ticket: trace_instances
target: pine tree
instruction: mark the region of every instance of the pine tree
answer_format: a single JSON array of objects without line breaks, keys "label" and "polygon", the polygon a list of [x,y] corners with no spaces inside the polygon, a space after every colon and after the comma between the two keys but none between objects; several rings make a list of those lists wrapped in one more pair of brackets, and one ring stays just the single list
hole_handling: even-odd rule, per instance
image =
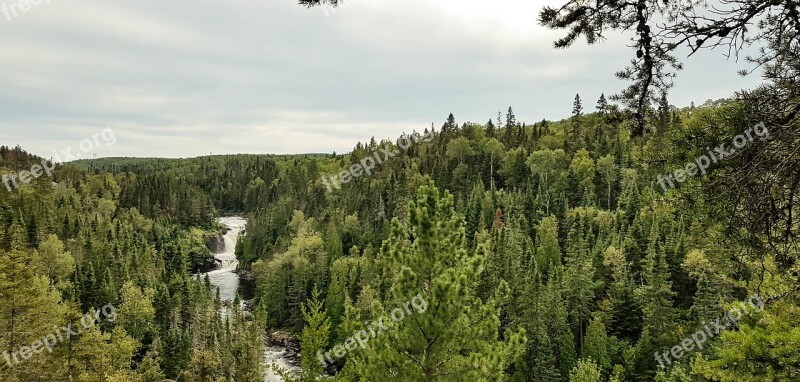
[{"label": "pine tree", "polygon": [[367,380],[380,380],[391,374],[396,381],[450,381],[455,374],[464,380],[495,380],[503,375],[505,369],[523,350],[525,339],[524,331],[506,332],[505,339],[498,338],[500,310],[501,303],[508,296],[508,286],[503,282],[488,301],[482,301],[475,295],[481,273],[483,259],[478,255],[470,255],[464,248],[464,234],[463,221],[454,213],[452,196],[446,192],[442,194],[433,184],[419,188],[416,201],[410,204],[407,224],[402,224],[394,218],[391,237],[385,242],[381,257],[387,261],[392,281],[384,306],[384,317],[403,312],[403,305],[413,301],[416,309],[402,320],[393,323],[393,327],[370,341],[365,350],[365,362],[357,373]]},{"label": "pine tree", "polygon": [[708,380],[728,382],[789,381],[797,381],[800,374],[800,354],[797,350],[800,343],[800,311],[796,304],[796,298],[786,298],[766,305],[759,313],[752,309],[742,317],[737,329],[721,332],[715,344],[715,349],[708,355],[696,358],[692,365],[692,374]]}]

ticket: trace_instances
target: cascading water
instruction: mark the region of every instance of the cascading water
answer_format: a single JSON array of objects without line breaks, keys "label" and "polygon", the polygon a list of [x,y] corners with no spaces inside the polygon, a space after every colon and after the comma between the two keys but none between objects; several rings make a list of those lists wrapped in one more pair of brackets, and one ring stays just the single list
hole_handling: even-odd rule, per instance
[{"label": "cascading water", "polygon": [[[235,216],[231,217],[222,217],[217,221],[227,227],[227,231],[223,236],[223,249],[214,255],[219,265],[218,269],[207,273],[213,288],[219,288],[221,300],[228,303],[234,301],[239,288],[240,278],[236,271],[238,267],[238,261],[235,254],[235,247],[239,236],[245,228],[247,220],[241,217]],[[289,356],[286,348],[265,343],[264,359],[266,372],[265,377],[265,382],[283,382],[284,380],[273,371],[271,366],[275,365],[288,371],[295,371],[299,369],[290,363],[287,358]]]},{"label": "cascading water", "polygon": [[221,252],[213,255],[220,265],[218,269],[207,273],[212,285],[220,290],[220,296],[223,302],[231,302],[235,299],[239,286],[239,277],[235,272],[238,267],[238,261],[235,254],[235,248],[238,237],[245,227],[247,222],[243,217],[220,217],[219,222],[227,227],[227,231],[223,237],[223,248]]}]

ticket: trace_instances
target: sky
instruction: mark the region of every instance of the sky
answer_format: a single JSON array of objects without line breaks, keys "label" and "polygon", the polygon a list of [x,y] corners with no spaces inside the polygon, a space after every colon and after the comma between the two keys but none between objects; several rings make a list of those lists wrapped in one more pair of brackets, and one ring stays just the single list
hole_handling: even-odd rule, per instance
[{"label": "sky", "polygon": [[[402,132],[421,131],[433,123],[439,128],[451,112],[459,122],[484,122],[512,106],[519,121],[533,122],[570,116],[574,94],[582,95],[585,110],[592,111],[600,94],[613,94],[627,85],[613,76],[632,59],[626,36],[609,34],[605,43],[588,46],[583,40],[566,50],[554,50],[551,43],[564,33],[537,26],[537,13],[543,5],[560,3],[552,0],[347,0],[342,8],[306,8],[291,0],[135,0],[0,0],[0,145],[17,146],[46,158],[70,148],[75,158],[121,156],[152,157],[190,157],[209,154],[264,153],[281,154],[347,152],[359,141],[398,137]],[[730,96],[737,90],[754,87],[761,81],[757,76],[742,78],[735,73],[749,65],[724,58],[719,50],[682,58],[687,67],[680,72],[669,101],[677,107]],[[40,2],[21,11],[20,1]]]}]

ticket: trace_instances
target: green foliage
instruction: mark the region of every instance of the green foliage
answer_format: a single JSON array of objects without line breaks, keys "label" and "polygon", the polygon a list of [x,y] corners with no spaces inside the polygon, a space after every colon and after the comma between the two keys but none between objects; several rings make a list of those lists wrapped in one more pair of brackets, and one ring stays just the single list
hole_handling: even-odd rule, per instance
[{"label": "green foliage", "polygon": [[505,369],[522,351],[525,341],[524,330],[508,330],[499,338],[501,304],[508,297],[509,289],[504,281],[487,301],[481,301],[476,291],[484,260],[480,255],[470,255],[464,248],[463,220],[454,213],[452,196],[431,185],[420,188],[415,202],[411,202],[406,224],[395,219],[392,224],[392,233],[382,249],[381,258],[386,261],[387,275],[392,280],[380,316],[387,317],[400,311],[412,301],[416,310],[403,320],[394,322],[391,328],[369,342],[365,351],[364,362],[356,374],[367,380],[377,380],[388,374],[401,381],[417,381],[494,380],[502,378]]},{"label": "green foliage", "polygon": [[[777,212],[714,196],[705,177],[663,194],[655,179],[697,155],[716,138],[715,129],[730,132],[743,123],[742,103],[730,103],[687,109],[653,110],[651,125],[642,137],[632,137],[627,128],[635,122],[608,104],[597,114],[582,111],[569,120],[521,124],[511,110],[492,127],[469,123],[460,127],[451,114],[441,128],[363,176],[329,192],[320,179],[362,160],[390,141],[359,143],[349,154],[282,156],[252,155],[214,156],[180,160],[108,158],[58,167],[54,178],[59,184],[36,182],[0,196],[0,347],[14,351],[95,307],[114,304],[119,317],[26,362],[25,367],[0,372],[2,381],[54,380],[159,382],[166,377],[182,381],[262,381],[264,329],[285,329],[302,338],[300,375],[290,377],[312,382],[326,372],[343,381],[422,380],[449,381],[591,381],[798,380],[796,245],[780,237],[798,230],[790,216],[791,184],[775,185],[752,203],[774,198]],[[249,312],[219,300],[206,282],[192,275],[214,262],[207,246],[218,236],[217,211],[246,214],[249,226],[235,247],[243,274],[254,277],[257,289]],[[729,303],[753,292],[770,297],[766,311],[751,317],[663,371],[652,355],[669,349],[708,320],[721,316]],[[391,314],[398,307],[407,317],[323,371],[317,354],[367,328],[365,323]],[[15,168],[33,159],[20,150],[0,148],[0,171]],[[765,231],[766,223],[752,216],[774,216],[783,223]],[[414,298],[425,302],[426,309],[404,308]],[[731,168],[719,168],[727,176],[737,173]],[[749,188],[757,187],[758,181],[747,177]]]},{"label": "green foliage", "polygon": [[592,359],[580,360],[575,367],[569,374],[569,382],[601,382],[601,371],[597,364]]},{"label": "green foliage", "polygon": [[319,354],[323,352],[328,341],[330,333],[330,324],[323,309],[323,302],[318,299],[320,294],[318,290],[314,290],[312,297],[302,311],[306,324],[303,330],[301,341],[302,348],[301,357],[301,371],[299,375],[293,375],[285,370],[276,368],[277,373],[288,382],[315,382],[322,373],[323,369]]},{"label": "green foliage", "polygon": [[596,318],[592,320],[587,329],[585,342],[581,350],[581,358],[587,359],[591,359],[596,362],[597,366],[602,372],[606,373],[610,371],[609,341],[606,331],[605,326],[600,320]]},{"label": "green foliage", "polygon": [[798,319],[800,311],[795,304],[787,301],[776,305],[756,315],[755,319],[741,325],[737,331],[729,331],[721,334],[720,344],[711,355],[697,357],[692,364],[692,371],[696,374],[708,379],[723,382],[741,381],[745,382],[766,381],[791,381],[800,379],[800,352],[797,351],[800,346],[800,323]]}]

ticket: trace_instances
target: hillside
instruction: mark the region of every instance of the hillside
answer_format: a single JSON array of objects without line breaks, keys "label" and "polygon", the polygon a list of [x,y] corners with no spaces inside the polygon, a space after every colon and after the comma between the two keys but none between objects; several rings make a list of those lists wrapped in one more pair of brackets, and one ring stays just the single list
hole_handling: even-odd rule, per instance
[{"label": "hillside", "polygon": [[[630,138],[631,117],[601,103],[594,112],[559,121],[518,122],[510,107],[503,124],[456,123],[452,114],[439,129],[414,132],[395,139],[358,143],[350,153],[334,155],[222,155],[186,159],[110,158],[77,161],[56,169],[57,186],[36,191],[37,204],[27,203],[28,187],[2,196],[6,237],[5,270],[42,251],[53,251],[70,265],[47,272],[18,269],[26,278],[50,276],[55,286],[35,293],[61,295],[60,310],[79,302],[81,311],[105,301],[118,301],[123,322],[106,327],[112,341],[136,344],[117,356],[142,360],[135,370],[156,365],[172,378],[196,363],[218,359],[220,373],[251,373],[212,355],[237,350],[200,335],[206,325],[217,326],[204,309],[219,303],[186,273],[209,261],[202,242],[220,211],[247,215],[248,225],[235,250],[242,269],[255,275],[257,290],[253,305],[268,328],[293,330],[302,340],[304,372],[375,378],[399,358],[423,351],[415,343],[438,332],[430,344],[421,371],[447,373],[469,357],[486,357],[486,365],[516,381],[573,380],[573,373],[596,373],[617,380],[682,380],[726,374],[733,360],[758,359],[766,365],[789,362],[783,354],[796,346],[796,302],[788,293],[796,288],[796,246],[784,242],[784,253],[770,250],[770,240],[749,221],[731,207],[736,199],[718,197],[739,168],[780,139],[780,132],[745,115],[746,102],[718,101],[704,106],[678,109],[664,105],[653,113],[643,138]],[[421,320],[397,322],[398,327],[382,336],[357,337],[362,348],[346,348],[360,333],[375,332],[364,325],[414,300]],[[718,333],[703,329],[735,307],[743,312]],[[770,354],[739,346],[769,335]],[[728,141],[734,150],[711,161],[709,147]],[[134,302],[147,305],[155,320],[121,308]],[[779,380],[791,380],[798,368],[772,369]],[[240,335],[259,329],[242,321]],[[106,365],[124,375],[126,367]],[[790,216],[789,230],[798,229]],[[24,211],[19,219],[9,212]]]}]

